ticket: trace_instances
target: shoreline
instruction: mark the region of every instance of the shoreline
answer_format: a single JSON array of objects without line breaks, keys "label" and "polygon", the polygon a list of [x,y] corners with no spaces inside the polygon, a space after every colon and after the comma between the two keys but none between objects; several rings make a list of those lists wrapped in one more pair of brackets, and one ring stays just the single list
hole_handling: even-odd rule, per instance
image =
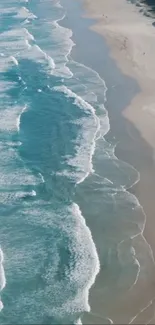
[{"label": "shoreline", "polygon": [[[91,0],[84,0],[86,10],[90,17],[98,21],[95,25],[91,26],[92,30],[98,33],[105,38],[110,49],[110,55],[124,75],[128,76],[136,80],[139,86],[139,91],[133,98],[130,104],[123,109],[121,113],[124,118],[126,125],[126,140],[120,141],[116,148],[115,153],[118,158],[130,164],[137,169],[140,174],[140,181],[135,184],[128,191],[135,195],[139,200],[144,210],[146,217],[145,228],[143,234],[151,248],[155,257],[154,222],[154,214],[155,210],[154,205],[155,179],[155,162],[154,158],[155,142],[155,132],[154,127],[155,119],[155,111],[153,111],[153,104],[155,101],[154,88],[155,90],[155,64],[153,61],[153,55],[155,48],[153,43],[155,35],[155,30],[150,19],[149,20],[140,14],[138,8],[132,4],[125,2],[125,0],[116,0],[114,5],[113,0],[106,2],[98,0],[95,3]],[[155,294],[154,286],[155,278],[152,273],[152,284],[144,289],[141,280],[138,286],[138,294],[139,298],[144,290],[150,291],[152,298],[152,302],[140,310],[140,312],[132,320],[132,324],[135,321],[142,324],[146,322],[145,318],[147,313],[147,322],[150,317],[154,323],[154,313],[155,307],[153,302]],[[110,114],[108,110],[112,132],[117,135],[121,132],[115,127],[113,122],[111,126],[111,118],[113,112]],[[131,310],[135,309],[130,298]],[[137,303],[138,296],[134,301]],[[138,141],[140,137],[143,141]],[[136,149],[141,146],[140,150]],[[110,137],[108,133],[107,139]]]},{"label": "shoreline", "polygon": [[[155,29],[152,25],[152,19],[149,19],[141,14],[138,7],[133,4],[125,2],[125,0],[116,0],[113,10],[111,10],[113,2],[113,0],[108,1],[108,5],[98,0],[94,6],[91,0],[84,0],[88,12],[90,12],[90,16],[100,21],[90,28],[105,37],[110,49],[110,55],[115,61],[119,68],[124,74],[133,78],[138,82],[140,89],[137,95],[132,100],[129,106],[125,107],[121,114],[133,124],[140,134],[142,138],[148,145],[150,151],[147,155],[150,170],[146,178],[147,166],[141,168],[142,162],[139,166],[135,159],[131,159],[127,153],[123,151],[120,144],[116,148],[116,156],[134,166],[140,173],[140,181],[129,190],[138,197],[142,205],[147,216],[148,216],[149,207],[143,191],[145,186],[147,188],[147,181],[154,190],[154,185],[155,177],[150,178],[150,174],[154,175],[155,169],[155,131],[154,127],[155,123],[155,96],[154,92],[155,86],[155,63],[153,59],[153,53],[155,53],[155,41],[153,45],[155,37]],[[150,244],[153,250],[154,255],[155,257],[155,240],[149,235],[146,222],[144,233],[147,240]],[[103,14],[105,18],[101,19],[101,15],[97,14],[97,9],[95,15],[92,15],[92,10],[98,6],[104,10],[105,14]],[[131,24],[135,24],[135,20],[138,26],[138,30],[135,36],[128,30],[131,28]],[[134,141],[138,138],[136,134],[132,134],[133,129],[128,128],[127,133]],[[122,8],[121,14],[123,17],[120,22],[120,8]],[[137,43],[135,42],[139,42],[139,48],[136,49]],[[125,23],[129,17],[129,24]],[[136,27],[135,25],[133,32],[135,33]],[[142,36],[140,28],[143,28]],[[151,200],[155,200],[153,196]],[[144,171],[140,172],[142,168]],[[115,25],[113,22],[115,19]]]},{"label": "shoreline", "polygon": [[[106,108],[110,119],[110,130],[104,137],[108,142],[117,144],[115,152],[116,157],[122,161],[127,162],[143,175],[146,169],[150,176],[146,180],[152,180],[152,195],[155,191],[155,187],[154,172],[152,164],[152,149],[148,142],[141,136],[140,132],[134,124],[125,115],[126,108],[132,106],[135,99],[141,97],[142,90],[137,79],[134,74],[131,74],[130,65],[128,66],[129,74],[121,69],[122,60],[119,65],[113,53],[113,45],[109,44],[109,35],[105,37],[107,30],[103,21],[103,15],[99,7],[104,10],[105,3],[101,0],[94,1],[90,0],[74,1],[71,5],[70,0],[63,0],[67,8],[68,18],[63,19],[63,26],[73,29],[73,39],[76,45],[72,51],[71,56],[74,60],[87,66],[97,72],[105,80],[108,91],[107,96]],[[154,275],[155,271],[149,246],[143,236],[139,235],[132,239],[133,243],[133,247],[143,252],[146,257],[145,261],[147,266],[140,273],[140,278],[134,286],[135,290],[130,290],[124,294],[120,293],[119,297],[115,296],[113,303],[107,297],[106,301],[103,289],[105,281],[103,266],[96,280],[89,293],[89,299],[91,308],[91,312],[85,314],[82,320],[84,324],[111,324],[110,318],[117,324],[131,323],[133,324],[138,322],[142,324],[148,323],[148,320],[153,319],[155,308],[154,302],[155,292],[155,279]],[[92,233],[95,244],[98,237],[101,239],[103,234],[84,209],[86,222]],[[140,201],[140,203],[143,207],[142,196],[138,195],[138,189],[141,188],[145,198],[145,186],[142,176],[140,181],[127,191],[134,194]],[[122,45],[122,36],[119,35],[115,40],[118,54]],[[153,234],[148,233],[147,241],[150,243],[150,238],[154,244]],[[128,5],[124,0],[120,0],[121,5],[125,4],[125,12]],[[119,19],[120,12],[117,7],[119,0],[115,3]],[[146,190],[146,202],[148,202],[148,190]],[[143,256],[139,256],[140,262],[144,262]],[[88,3],[84,12],[84,3]],[[104,226],[101,220],[100,228]],[[85,39],[89,40],[86,46]],[[99,252],[103,254],[104,248]],[[111,13],[112,4],[109,8]],[[135,5],[130,4],[133,9]],[[126,56],[124,60],[126,67]],[[111,4],[114,0],[110,0]],[[138,17],[140,16],[137,10]],[[154,201],[152,198],[152,205]],[[107,316],[105,317],[105,310]],[[88,8],[92,5],[92,8]]]}]

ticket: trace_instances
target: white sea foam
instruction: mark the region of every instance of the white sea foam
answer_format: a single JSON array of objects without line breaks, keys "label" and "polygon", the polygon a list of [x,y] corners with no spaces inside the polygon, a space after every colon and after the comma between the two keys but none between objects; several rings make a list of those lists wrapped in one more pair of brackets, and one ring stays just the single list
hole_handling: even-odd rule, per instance
[{"label": "white sea foam", "polygon": [[[16,57],[17,52],[21,57],[23,56],[31,58],[33,52],[33,56],[37,61],[37,55],[35,58],[36,50],[37,48],[44,56],[44,57],[48,62],[51,69],[51,73],[57,76],[63,76],[69,79],[73,75],[71,71],[67,66],[68,61],[69,63],[68,57],[75,43],[71,39],[72,35],[72,31],[59,25],[59,22],[64,19],[65,15],[58,19],[53,22],[49,21],[44,21],[44,29],[47,27],[48,32],[51,31],[51,37],[53,41],[56,45],[55,47],[51,47],[50,51],[45,51],[36,45],[32,47],[32,46],[29,40],[33,41],[34,39],[33,35],[29,33],[29,32],[26,28],[22,28],[18,30],[14,28],[12,31],[8,31],[1,34],[3,42],[2,47],[8,49],[12,50],[10,55]],[[36,17],[26,7],[22,7],[17,13],[16,18],[26,18],[22,24],[26,24],[29,23],[31,18]],[[31,57],[29,53],[25,53],[25,45],[29,51],[31,47]],[[16,39],[10,41],[11,36]],[[10,42],[6,42],[8,36]]]},{"label": "white sea foam", "polygon": [[33,40],[34,40],[34,36],[30,33],[29,32],[25,27],[24,29],[25,33],[28,39]]},{"label": "white sea foam", "polygon": [[[81,85],[83,89],[80,89],[80,94],[83,98],[92,103],[97,102],[97,104],[104,105],[102,104],[106,102],[106,97],[107,87],[104,80],[100,77],[99,73],[88,67],[83,64],[82,64],[71,59],[69,62],[69,66],[74,72],[74,81],[77,81],[79,88],[79,84]],[[74,91],[74,82],[71,89]],[[75,85],[77,88],[76,84],[76,82]],[[104,109],[105,111],[105,106]]]},{"label": "white sea foam", "polygon": [[75,325],[82,325],[81,319],[78,319],[75,323]]},{"label": "white sea foam", "polygon": [[[66,239],[70,235],[72,239],[71,252],[74,258],[75,267],[71,265],[71,271],[67,276],[71,278],[66,287],[66,281],[55,281],[54,276],[59,268],[58,264],[56,271],[51,273],[51,266],[46,272],[46,280],[48,277],[48,271],[52,280],[50,291],[53,290],[54,299],[62,290],[69,295],[69,300],[64,299],[64,303],[57,307],[50,303],[51,314],[55,315],[68,313],[80,312],[85,310],[89,311],[90,309],[88,302],[88,292],[90,287],[94,282],[96,275],[99,270],[99,262],[95,246],[92,239],[91,234],[85,223],[77,204],[73,204],[64,214],[63,218],[70,213],[70,219],[73,222],[74,230],[70,226],[70,222],[65,229],[65,223],[62,230],[67,234]],[[25,29],[19,30],[17,29],[10,33],[4,33],[2,37],[2,42],[0,46],[5,50],[6,58],[3,67],[4,72],[9,68],[10,58],[16,66],[22,57],[33,58],[38,62],[48,61],[51,70],[57,69],[56,73],[61,75],[61,71],[65,77],[72,76],[71,71],[66,67],[67,57],[73,44],[73,42],[67,40],[65,44],[66,46],[65,56],[62,55],[55,63],[51,55],[47,54],[36,45],[30,44],[29,41],[34,40],[33,36]],[[36,185],[36,178],[22,164],[18,159],[17,153],[14,147],[8,145],[1,148],[1,157],[3,164],[0,173],[0,186],[1,190],[7,189],[2,199],[3,205],[12,202],[17,199],[22,199],[25,195],[36,196],[35,189],[30,192],[24,191],[20,188],[26,185]],[[26,104],[23,109],[23,107],[16,105],[9,105],[5,110],[1,110],[0,117],[0,131],[4,133],[10,134],[10,142],[12,133],[20,130],[20,123],[21,115],[26,108]],[[72,97],[75,101],[75,105],[89,113],[90,117],[86,126],[86,120],[80,121],[88,129],[93,123],[94,131],[90,141],[94,141],[94,134],[99,126],[99,121],[92,106],[81,98],[72,92]],[[32,18],[31,13],[24,7],[16,14],[16,18]],[[34,219],[29,220],[31,223],[38,218],[38,222],[44,222],[44,214],[40,219],[41,206],[37,215],[36,207],[35,206]],[[61,45],[61,40],[65,35],[66,30],[71,35],[70,31],[59,27],[56,21],[54,28],[61,30],[61,36],[59,43],[63,49],[63,44]],[[14,84],[4,83],[2,91],[4,96],[4,91],[10,89]],[[72,291],[70,285],[71,284],[73,288],[77,286],[77,293],[75,297],[71,297]],[[48,215],[48,220],[51,226],[51,209]],[[59,250],[54,256],[55,260],[59,254]],[[82,133],[78,141],[83,141]],[[42,182],[45,182],[43,175]],[[46,218],[46,228],[48,224]],[[62,221],[59,226],[62,227]],[[25,254],[24,259],[25,262],[26,255]],[[49,284],[51,280],[48,278]],[[11,189],[11,194],[8,190]],[[87,136],[89,134],[87,129]],[[20,254],[17,255],[19,259]],[[10,99],[10,104],[12,104]]]},{"label": "white sea foam", "polygon": [[[53,88],[56,91],[63,92],[66,96],[74,99],[74,104],[78,106],[78,107],[86,112],[92,113],[85,117],[81,118],[79,121],[82,130],[79,134],[76,143],[76,156],[74,157],[69,157],[67,158],[69,166],[70,165],[76,167],[82,172],[80,177],[80,175],[79,174],[80,179],[78,179],[77,183],[83,182],[83,181],[88,175],[94,171],[93,169],[92,158],[94,154],[95,150],[95,145],[97,136],[99,135],[100,125],[100,121],[98,117],[96,115],[94,108],[87,102],[79,96],[74,93],[69,89],[65,86],[57,86]],[[76,123],[78,122],[77,120]]]},{"label": "white sea foam", "polygon": [[55,64],[54,60],[50,57],[49,56],[45,56],[45,57],[48,61],[49,65],[51,68],[51,69],[55,69]]},{"label": "white sea foam", "polygon": [[17,14],[16,15],[17,18],[20,18],[25,19],[23,18],[28,19],[35,19],[38,17],[31,12],[25,7],[23,5],[23,7],[19,9]]},{"label": "white sea foam", "polygon": [[[3,266],[4,258],[2,249],[0,247],[0,292],[5,288],[6,282],[5,274]],[[0,312],[3,308],[3,304],[1,300],[0,299]],[[1,299],[1,296],[0,298]]]},{"label": "white sea foam", "polygon": [[31,45],[28,40],[25,40],[25,43],[28,49],[32,48],[31,47]]},{"label": "white sea foam", "polygon": [[0,131],[2,131],[13,132],[17,130],[19,131],[20,123],[21,114],[25,111],[27,107],[26,105],[23,107],[14,105],[13,109],[12,107],[11,109],[10,107],[6,109],[0,110]]},{"label": "white sea foam", "polygon": [[14,37],[15,41],[22,40],[23,38],[24,37],[30,40],[34,40],[34,38],[32,34],[30,33],[29,32],[26,28],[13,28],[15,29],[8,30],[1,33],[1,40],[7,40],[11,43],[13,41],[12,37],[13,39]]},{"label": "white sea foam", "polygon": [[[4,143],[6,142],[0,142],[0,153],[1,151],[0,160],[0,180],[1,198],[3,203],[4,201],[3,195],[4,189],[8,191],[10,187],[13,191],[13,187],[15,189],[21,190],[20,186],[29,185],[35,185],[40,184],[40,179],[39,175],[38,178],[32,174],[32,173],[29,169],[24,166],[23,162],[20,158],[16,149],[15,144],[13,146],[11,142]],[[10,135],[10,140],[11,138],[11,133]]]},{"label": "white sea foam", "polygon": [[28,3],[30,1],[28,0],[19,0],[20,3]]},{"label": "white sea foam", "polygon": [[[87,290],[92,286],[98,273],[100,269],[100,265],[98,256],[95,245],[93,241],[91,232],[89,228],[87,227],[86,222],[80,210],[79,206],[75,203],[73,203],[73,204],[71,207],[71,212],[76,219],[79,224],[79,225],[81,229],[83,233],[84,232],[83,236],[83,240],[85,238],[85,234],[88,236],[86,236],[88,239],[87,248],[92,254],[93,259],[94,263],[91,264],[91,270],[88,271],[91,273],[91,277],[92,278],[88,279]],[[78,232],[77,231],[76,235],[79,242],[79,247],[81,246],[82,249],[82,241],[80,240]],[[79,273],[77,268],[76,274],[77,278],[79,277]],[[78,266],[80,269],[80,264],[81,262],[79,258],[78,263],[79,263]],[[90,244],[92,245],[89,245]],[[83,250],[84,252],[84,249]],[[85,288],[86,290],[86,287]],[[88,297],[87,298],[88,300]]]},{"label": "white sea foam", "polygon": [[[10,59],[17,65],[18,61],[23,58],[28,58],[30,55],[31,43],[34,39],[33,35],[28,32],[26,28],[17,28],[1,33],[0,51],[4,54],[1,60],[1,64],[2,70],[3,71],[7,70],[8,67],[9,69]],[[32,49],[32,53],[34,51],[33,50],[34,46]]]},{"label": "white sea foam", "polygon": [[10,58],[14,63],[14,64],[18,66],[18,60],[13,56],[10,57]]},{"label": "white sea foam", "polygon": [[28,192],[24,191],[26,192],[18,191],[16,193],[15,198],[19,198],[17,199],[21,198],[25,198],[34,197],[36,196],[36,191],[34,190],[30,191],[32,192]]},{"label": "white sea foam", "polygon": [[36,191],[32,190],[30,194],[32,195],[30,196],[36,196]]},{"label": "white sea foam", "polygon": [[26,25],[30,23],[30,20],[29,19],[25,19],[22,23],[24,25]]},{"label": "white sea foam", "polygon": [[47,61],[49,65],[49,66],[52,70],[52,72],[54,68],[55,70],[55,63],[53,59],[51,58],[53,57],[48,56],[46,52],[45,52],[37,45],[36,44],[36,49],[38,49],[38,51],[42,54],[43,54],[44,57]]},{"label": "white sea foam", "polygon": [[57,43],[57,47],[58,51],[56,51],[55,55],[54,59],[55,57],[56,68],[55,75],[63,77],[72,77],[73,75],[72,71],[68,68],[67,64],[69,60],[68,58],[71,52],[73,47],[75,44],[72,39],[72,30],[67,28],[62,27],[59,23],[59,22],[65,18],[65,14],[63,17],[59,19],[52,23],[52,24],[54,27],[54,29],[52,29],[52,39]]},{"label": "white sea foam", "polygon": [[0,301],[0,313],[3,308],[4,307],[2,301]]},{"label": "white sea foam", "polygon": [[86,225],[85,220],[82,215],[78,205],[74,203],[68,211],[72,214],[75,219],[76,224],[75,225],[75,230],[73,233],[71,228],[69,231],[69,238],[73,237],[75,242],[75,247],[71,248],[76,257],[76,267],[70,272],[69,276],[71,281],[79,282],[79,291],[75,298],[72,303],[69,304],[65,302],[60,310],[60,312],[68,311],[69,313],[71,309],[71,311],[76,313],[78,310],[79,312],[86,311],[90,311],[90,308],[88,300],[89,290],[95,281],[96,275],[99,273],[100,267],[98,256],[95,245],[93,241],[91,233],[89,229]]},{"label": "white sea foam", "polygon": [[[1,179],[0,180],[0,188],[3,189],[6,187],[29,185],[36,185],[38,180],[37,179],[28,169],[23,167],[19,170],[19,168],[16,168],[15,170],[15,166],[11,166],[14,167],[14,171],[13,174],[11,170],[10,169],[11,165],[11,161],[9,166],[9,164],[5,167],[7,168],[1,168],[0,175]],[[22,166],[22,163],[21,164]]]},{"label": "white sea foam", "polygon": [[[85,221],[77,204],[71,204],[70,206],[61,208],[56,211],[47,209],[45,202],[34,202],[30,206],[26,206],[23,210],[23,218],[27,223],[36,227],[41,226],[50,231],[50,229],[54,228],[56,232],[61,234],[61,236],[56,236],[54,241],[50,244],[49,242],[48,253],[50,257],[47,262],[46,267],[42,272],[42,277],[47,285],[44,288],[43,296],[36,291],[37,305],[41,298],[43,309],[48,312],[51,316],[62,319],[64,317],[91,310],[88,301],[88,293],[90,288],[94,282],[95,278],[99,271],[100,267],[95,245],[92,238],[91,233]],[[35,248],[35,238],[34,243],[30,248],[28,241],[23,249],[23,254],[26,260],[25,261],[28,267],[27,261],[33,260],[33,255],[41,244],[43,248],[43,242],[38,243]],[[70,252],[68,257],[67,264],[64,265],[63,260],[62,250],[64,250],[64,255],[67,250]],[[46,260],[46,257],[43,252],[41,259]],[[58,275],[62,271],[64,276],[59,278]],[[18,255],[18,262],[20,262],[20,251]],[[49,296],[49,300],[42,298]],[[38,251],[42,254],[42,249]],[[74,295],[72,294],[72,290],[74,290]],[[56,300],[58,296],[60,300]],[[64,245],[64,239],[66,244]]]},{"label": "white sea foam", "polygon": [[17,8],[15,7],[11,7],[11,6],[6,8],[6,4],[3,8],[3,6],[0,7],[0,14],[1,16],[5,14],[16,14]]},{"label": "white sea foam", "polygon": [[91,111],[91,114],[92,112],[94,116],[95,114],[96,116],[94,108],[87,102],[81,97],[76,94],[69,89],[64,85],[60,86],[56,86],[52,88],[56,91],[62,92],[68,97],[75,99],[74,104],[87,111]]},{"label": "white sea foam", "polygon": [[6,284],[6,282],[4,270],[3,266],[4,258],[2,249],[0,247],[0,290],[1,292],[4,288]]},{"label": "white sea foam", "polygon": [[16,122],[18,133],[20,130],[21,117],[24,112],[27,108],[27,104],[26,106],[25,104],[23,108],[21,108],[20,113],[16,119]]},{"label": "white sea foam", "polygon": [[40,173],[39,172],[40,179],[41,177],[41,182],[44,183],[45,183],[45,180],[42,174]]},{"label": "white sea foam", "polygon": [[63,8],[63,7],[60,2],[59,0],[57,3],[56,1],[55,7],[59,8]]},{"label": "white sea foam", "polygon": [[49,21],[44,22],[44,29],[48,31],[49,32],[50,31],[52,41],[55,46],[53,46],[45,52],[43,49],[43,52],[47,54],[45,55],[49,58],[53,58],[52,59],[54,63],[54,71],[52,71],[52,74],[56,76],[67,78],[72,78],[73,74],[67,65],[69,61],[68,57],[71,51],[73,46],[75,45],[71,38],[72,36],[72,31],[59,25],[59,22],[64,19],[65,15],[62,16],[62,17],[58,19],[53,22],[51,22],[51,18]]}]

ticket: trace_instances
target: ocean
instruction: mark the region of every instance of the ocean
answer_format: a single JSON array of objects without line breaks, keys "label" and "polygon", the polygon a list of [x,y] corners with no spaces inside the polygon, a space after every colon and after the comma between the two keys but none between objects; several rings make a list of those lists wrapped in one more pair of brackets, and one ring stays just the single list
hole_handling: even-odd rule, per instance
[{"label": "ocean", "polygon": [[[140,12],[142,13],[147,17],[155,18],[155,1],[153,0],[127,0],[130,1],[132,3],[136,4],[136,6],[140,7]],[[155,25],[155,22],[153,22],[153,25]]]},{"label": "ocean", "polygon": [[[136,284],[140,271],[140,261],[132,241],[138,234],[142,234],[145,223],[145,214],[136,197],[127,190],[140,179],[139,172],[115,156],[116,143],[104,139],[110,128],[107,106],[107,86],[103,77],[91,67],[73,59],[71,50],[76,47],[73,30],[63,26],[63,20],[69,15],[62,1],[52,0],[1,0],[0,7],[1,25],[0,46],[0,145],[1,149],[0,164],[0,271],[1,306],[0,324],[81,324],[84,312],[90,312],[89,291],[101,269],[105,268],[105,282],[103,286],[104,299],[115,300],[119,291],[124,292]],[[105,319],[109,318],[105,310]]]}]

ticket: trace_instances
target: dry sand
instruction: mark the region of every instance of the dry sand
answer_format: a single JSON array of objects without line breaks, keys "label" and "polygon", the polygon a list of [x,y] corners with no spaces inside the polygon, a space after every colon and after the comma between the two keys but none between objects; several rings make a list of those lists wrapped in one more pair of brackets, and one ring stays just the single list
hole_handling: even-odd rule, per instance
[{"label": "dry sand", "polygon": [[138,96],[134,98],[131,104],[124,112],[125,116],[132,122],[141,133],[145,140],[155,149],[155,70],[155,29],[152,25],[152,19],[144,16],[139,13],[139,8],[129,3],[125,0],[85,0],[85,3],[89,9],[91,17],[98,18],[99,22],[93,29],[104,36],[111,48],[111,55],[116,61],[121,70],[126,74],[136,79],[141,87],[142,91]]},{"label": "dry sand", "polygon": [[[141,90],[138,94],[124,110],[122,114],[134,125],[150,148],[149,153],[142,152],[143,161],[140,162],[141,157],[139,157],[140,174],[141,180],[133,189],[133,191],[139,199],[147,216],[147,220],[144,234],[147,241],[152,246],[154,257],[155,255],[155,29],[152,25],[152,19],[144,16],[139,12],[139,8],[125,0],[83,0],[90,17],[98,19],[98,23],[92,27],[94,30],[104,36],[110,48],[110,53],[123,73],[137,80]],[[137,281],[136,290],[132,290],[120,299],[116,300],[109,308],[109,301],[106,306],[107,314],[112,318],[115,323],[128,323],[132,321],[133,324],[155,324],[155,320],[154,316],[155,310],[154,298],[155,294],[155,270],[151,268],[147,278],[149,281],[145,279]],[[101,285],[104,278],[104,272],[101,270],[100,274],[90,294],[90,302],[92,309],[92,314],[85,318],[85,323],[97,323],[101,324],[109,322],[103,319],[105,313],[102,313],[103,303]],[[138,138],[128,129],[129,137],[133,140],[135,149],[135,143],[139,146]],[[135,247],[139,244],[139,239],[135,238]],[[136,155],[136,152],[130,148],[130,154]],[[124,151],[124,157],[126,160],[127,147]],[[143,249],[144,243],[142,239],[141,248]],[[146,262],[149,264],[150,260]]]}]

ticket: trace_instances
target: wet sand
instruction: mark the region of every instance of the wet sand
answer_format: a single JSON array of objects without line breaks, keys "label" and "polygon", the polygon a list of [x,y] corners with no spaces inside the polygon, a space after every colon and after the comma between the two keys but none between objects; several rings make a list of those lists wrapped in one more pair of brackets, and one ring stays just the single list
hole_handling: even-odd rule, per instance
[{"label": "wet sand", "polygon": [[[110,54],[123,74],[136,80],[140,88],[129,104],[122,110],[111,108],[109,103],[109,113],[111,129],[106,138],[110,140],[114,134],[118,142],[116,149],[116,155],[121,159],[133,165],[140,173],[140,180],[130,191],[136,195],[144,209],[146,216],[146,222],[144,235],[148,243],[151,247],[155,257],[155,238],[154,234],[155,230],[155,62],[154,58],[155,48],[155,29],[152,25],[152,20],[139,13],[139,8],[131,4],[124,0],[83,0],[89,17],[97,19],[98,23],[92,27],[93,30],[104,36],[110,49]],[[152,264],[151,255],[146,262],[148,266],[147,270],[142,273],[147,273],[147,277],[140,276],[135,288],[117,300],[117,297],[114,304],[109,305],[108,298],[106,306],[102,293],[101,287],[104,280],[104,273],[102,269],[90,294],[90,304],[92,308],[92,312],[84,319],[84,323],[91,324],[96,323],[100,324],[107,323],[102,312],[104,306],[109,316],[113,319],[114,323],[120,323],[145,324],[150,323],[155,324],[154,314],[155,310],[154,300],[155,294],[155,270]],[[140,249],[142,257],[145,249],[145,238],[137,238],[134,239],[134,247]],[[117,89],[117,83],[112,86]]]}]

